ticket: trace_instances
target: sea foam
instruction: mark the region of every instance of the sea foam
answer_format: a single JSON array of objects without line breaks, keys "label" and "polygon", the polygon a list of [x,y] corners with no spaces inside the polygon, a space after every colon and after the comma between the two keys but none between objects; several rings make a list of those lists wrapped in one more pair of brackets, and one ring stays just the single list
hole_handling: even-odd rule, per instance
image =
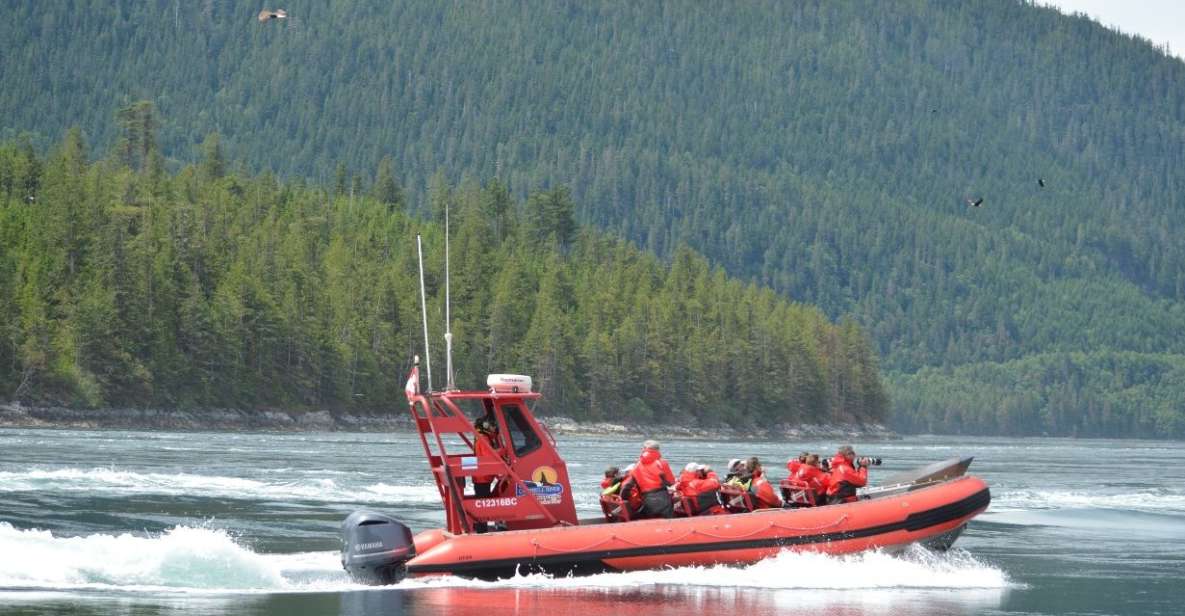
[{"label": "sea foam", "polygon": [[717,566],[707,567],[681,567],[658,570],[600,574],[583,577],[556,577],[540,574],[519,575],[505,580],[486,582],[447,577],[404,581],[402,585],[408,587],[432,587],[439,586],[607,588],[650,586],[654,585],[743,588],[843,590],[852,589],[1000,589],[1012,586],[1012,582],[1003,570],[978,560],[965,551],[955,550],[940,554],[913,545],[903,553],[894,555],[878,551],[842,556],[834,556],[812,552],[786,552],[744,567]]},{"label": "sea foam", "polygon": [[137,472],[98,467],[86,469],[78,468],[34,469],[18,471],[0,471],[0,492],[83,492],[91,494],[190,496],[266,500],[358,503],[421,504],[440,502],[436,486],[430,484],[394,485],[382,482],[372,483],[351,482],[344,478],[302,476],[294,478],[279,474],[259,474],[260,479],[239,477],[182,473]]},{"label": "sea foam", "polygon": [[1173,514],[1185,512],[1185,491],[1175,488],[1160,487],[1108,492],[1101,490],[1092,491],[1078,490],[1004,490],[994,495],[990,511],[998,512],[1061,509],[1101,509]]},{"label": "sea foam", "polygon": [[185,590],[276,591],[314,590],[349,586],[334,552],[279,555],[259,554],[239,544],[226,531],[180,526],[155,536],[96,534],[77,537],[58,537],[48,531],[17,529],[7,523],[0,523],[0,588],[101,588]]},{"label": "sea foam", "polygon": [[[358,590],[368,588],[352,583],[341,569],[337,552],[258,554],[222,530],[180,526],[155,536],[97,534],[75,537],[56,536],[49,531],[18,529],[7,523],[0,523],[0,588],[155,590],[174,592],[282,592]],[[745,567],[684,567],[661,570],[602,574],[585,577],[554,577],[537,573],[491,582],[450,577],[404,580],[398,587],[409,589],[453,587],[468,588],[631,588],[649,586],[792,589],[1002,589],[1012,585],[1006,573],[959,550],[938,555],[916,546],[897,556],[876,552],[845,556],[787,552]]]}]

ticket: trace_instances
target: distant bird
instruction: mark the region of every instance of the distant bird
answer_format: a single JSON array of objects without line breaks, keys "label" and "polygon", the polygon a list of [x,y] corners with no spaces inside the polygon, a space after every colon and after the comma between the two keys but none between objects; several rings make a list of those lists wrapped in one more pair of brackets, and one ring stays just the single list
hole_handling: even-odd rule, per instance
[{"label": "distant bird", "polygon": [[973,200],[969,198],[966,201],[968,206],[975,207],[980,207],[984,200],[981,196],[979,199]]},{"label": "distant bird", "polygon": [[1045,181],[1042,177],[1037,180],[1039,187],[1044,188],[1046,185]]},{"label": "distant bird", "polygon": [[266,9],[260,11],[257,19],[261,22],[266,22],[273,19],[286,19],[287,15],[286,10],[280,9],[273,11]]},{"label": "distant bird", "polygon": [[27,202],[32,203],[36,200],[34,195],[29,195],[25,198]]},{"label": "distant bird", "polygon": [[933,109],[931,109],[931,113],[934,114],[935,114],[939,111],[935,108]]}]

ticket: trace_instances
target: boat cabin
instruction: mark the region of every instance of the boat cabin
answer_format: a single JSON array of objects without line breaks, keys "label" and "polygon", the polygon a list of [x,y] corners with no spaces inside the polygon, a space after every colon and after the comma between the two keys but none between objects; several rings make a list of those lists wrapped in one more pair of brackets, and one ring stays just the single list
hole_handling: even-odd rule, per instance
[{"label": "boat cabin", "polygon": [[[453,534],[478,532],[487,527],[511,530],[542,528],[578,524],[566,463],[558,453],[553,435],[532,415],[532,403],[540,398],[528,376],[498,374],[488,375],[486,391],[449,390],[438,392],[420,392],[417,368],[412,370],[406,389],[411,413],[418,431],[446,512],[446,530]],[[496,429],[488,436],[479,434],[474,424],[479,421]],[[487,438],[495,453],[478,446],[478,438]],[[489,485],[488,495],[479,495],[475,484]]]}]

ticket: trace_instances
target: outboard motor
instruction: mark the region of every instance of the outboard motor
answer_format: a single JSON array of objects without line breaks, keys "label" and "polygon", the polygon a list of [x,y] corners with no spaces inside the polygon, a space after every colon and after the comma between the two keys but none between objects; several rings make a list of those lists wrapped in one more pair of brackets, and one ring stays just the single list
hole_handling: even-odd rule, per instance
[{"label": "outboard motor", "polygon": [[411,530],[405,525],[392,517],[369,511],[356,511],[345,519],[342,529],[342,565],[356,582],[373,585],[393,584],[401,580],[406,574],[405,563],[415,556],[415,547]]}]

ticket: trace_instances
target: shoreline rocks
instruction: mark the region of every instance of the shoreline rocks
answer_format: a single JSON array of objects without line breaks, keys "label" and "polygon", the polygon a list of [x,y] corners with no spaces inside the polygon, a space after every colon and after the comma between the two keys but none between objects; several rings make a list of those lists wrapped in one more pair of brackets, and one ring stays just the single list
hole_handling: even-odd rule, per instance
[{"label": "shoreline rocks", "polygon": [[[307,431],[404,432],[414,430],[411,419],[403,408],[386,413],[351,413],[326,410],[306,411],[219,409],[75,409],[60,407],[32,407],[14,403],[0,404],[0,427],[26,428],[101,429],[192,431],[249,430],[295,432]],[[882,424],[848,424],[829,426],[814,424],[780,424],[767,427],[681,426],[654,424],[622,424],[610,422],[580,422],[566,416],[539,417],[554,435],[635,437],[642,434],[657,438],[699,440],[725,440],[741,438],[752,440],[807,440],[829,438],[880,440],[900,438]]]}]

